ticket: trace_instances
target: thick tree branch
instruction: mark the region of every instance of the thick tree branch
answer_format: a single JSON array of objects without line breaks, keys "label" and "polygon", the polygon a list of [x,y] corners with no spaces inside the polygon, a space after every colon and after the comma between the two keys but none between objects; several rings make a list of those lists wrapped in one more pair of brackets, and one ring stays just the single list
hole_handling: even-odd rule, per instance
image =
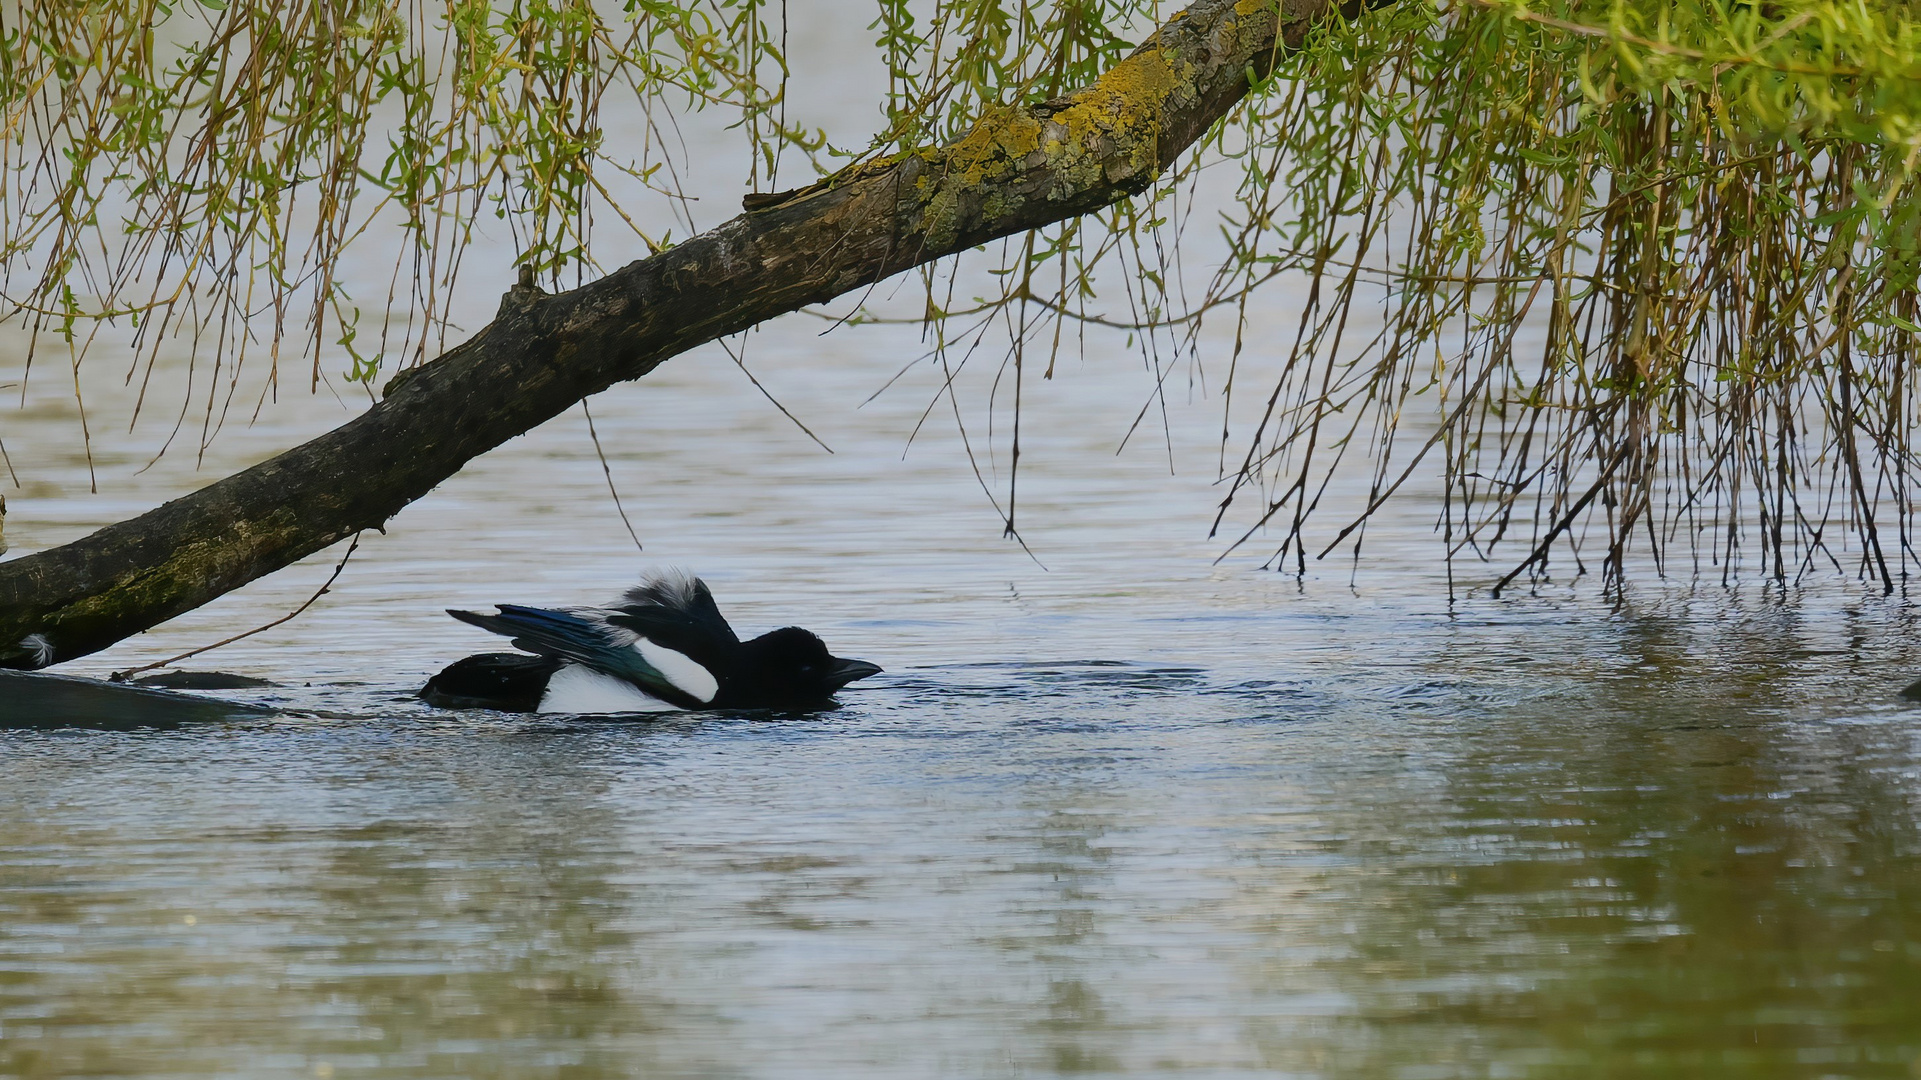
[{"label": "thick tree branch", "polygon": [[638,378],[676,354],[784,313],[825,301],[907,269],[994,239],[1092,211],[1140,191],[1272,70],[1277,55],[1300,47],[1311,26],[1337,8],[1326,0],[1202,0],[1176,16],[1092,86],[1044,104],[996,109],[956,143],[868,164],[783,199],[572,292],[547,296],[525,283],[508,293],[495,320],[464,344],[390,383],[383,401],[340,428],[200,491],[59,548],[0,564],[0,667],[38,667],[93,653],[391,517],[479,455],[617,382]]}]

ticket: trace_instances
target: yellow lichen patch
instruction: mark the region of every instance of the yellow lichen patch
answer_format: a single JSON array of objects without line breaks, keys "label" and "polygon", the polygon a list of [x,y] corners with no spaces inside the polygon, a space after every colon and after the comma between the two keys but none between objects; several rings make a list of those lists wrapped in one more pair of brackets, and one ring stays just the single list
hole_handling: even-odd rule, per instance
[{"label": "yellow lichen patch", "polygon": [[944,156],[949,173],[965,184],[976,185],[1001,175],[1039,148],[1040,123],[1025,110],[999,109],[989,113],[964,137],[949,148]]},{"label": "yellow lichen patch", "polygon": [[1183,63],[1180,72],[1160,49],[1150,49],[1131,55],[1104,74],[1095,85],[1076,97],[1071,106],[1053,118],[1067,129],[1069,146],[1089,147],[1103,137],[1113,140],[1118,148],[1153,151],[1167,104],[1184,91],[1191,95],[1192,64]]},{"label": "yellow lichen patch", "polygon": [[[1006,108],[990,111],[966,136],[943,150],[931,151],[923,155],[932,167],[917,183],[928,199],[922,217],[922,227],[930,244],[942,246],[951,241],[961,225],[957,219],[962,193],[990,189],[1025,166],[1027,158],[1040,148],[1041,123],[1025,110]],[[1017,208],[1018,200],[1004,194],[996,202],[997,212],[1006,213]]]},{"label": "yellow lichen patch", "polygon": [[[923,154],[932,168],[918,182],[926,202],[922,223],[929,242],[938,246],[952,239],[961,225],[956,218],[964,194],[987,192],[996,215],[1017,211],[1020,198],[998,187],[1035,164],[1044,164],[1052,178],[1048,196],[1061,199],[1106,184],[1150,175],[1162,166],[1157,149],[1165,110],[1193,96],[1194,64],[1172,60],[1159,49],[1147,49],[1126,58],[1044,121],[1025,108],[1005,108],[989,112],[967,135],[949,147]],[[1038,151],[1044,162],[1028,161]]]}]

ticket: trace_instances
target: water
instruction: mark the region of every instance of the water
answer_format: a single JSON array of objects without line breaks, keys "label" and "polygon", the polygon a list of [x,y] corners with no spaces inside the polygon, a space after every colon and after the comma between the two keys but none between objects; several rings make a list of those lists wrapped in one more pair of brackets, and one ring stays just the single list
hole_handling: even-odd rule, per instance
[{"label": "water", "polygon": [[[838,453],[814,449],[718,356],[690,357],[595,402],[597,423],[646,552],[632,550],[578,413],[502,448],[365,540],[334,590],[302,618],[200,660],[284,684],[227,696],[286,708],[276,717],[148,732],[16,731],[0,735],[0,1075],[491,1077],[764,1076],[1904,1076],[1921,1069],[1921,723],[1893,694],[1920,669],[1911,607],[1834,584],[1794,595],[1645,584],[1616,606],[1586,586],[1496,602],[1471,594],[1451,606],[1417,505],[1356,573],[1326,566],[1298,584],[1206,542],[1211,406],[1176,407],[1174,476],[1163,443],[1111,454],[1145,377],[1090,365],[1031,395],[1027,538],[1045,569],[1000,537],[949,424],[900,457],[928,385],[856,408],[907,341],[801,329],[763,334],[749,360]],[[604,598],[650,563],[699,568],[743,630],[799,621],[890,671],[812,717],[697,716],[642,723],[437,713],[407,697],[433,669],[490,641],[439,613],[446,606]],[[328,405],[221,440],[200,473],[170,457],[138,479],[140,432],[94,448],[108,490],[92,497],[59,407],[9,443],[38,484],[13,499],[16,552],[58,540],[337,420]],[[301,603],[332,570],[338,549],[71,670],[103,675],[266,622]]]},{"label": "water", "polygon": [[[1360,568],[1322,563],[1297,583],[1209,540],[1219,403],[1173,378],[1167,426],[1114,449],[1155,384],[1135,352],[1099,344],[1026,389],[1019,521],[1033,557],[1002,537],[927,367],[863,407],[860,403],[921,350],[912,330],[835,331],[801,318],[749,338],[747,364],[837,452],[826,454],[766,404],[718,349],[703,350],[593,401],[597,427],[644,552],[627,537],[578,411],[494,452],[363,541],[330,593],[298,619],[186,663],[280,682],[224,696],[276,709],[272,716],[152,731],[0,731],[0,1076],[500,1078],[1033,1076],[1302,1077],[1921,1077],[1921,717],[1895,694],[1921,672],[1913,607],[1831,580],[1788,591],[1641,581],[1621,603],[1578,581],[1492,602],[1475,566],[1451,603],[1426,494],[1389,509]],[[699,715],[639,723],[434,712],[410,695],[440,665],[495,644],[442,608],[602,600],[659,564],[697,569],[744,632],[798,622],[889,673],[845,692],[841,709],[799,717]],[[157,504],[353,415],[353,395],[291,398],[248,427],[241,408],[200,462],[189,438],[142,472],[171,429],[171,406],[125,430],[130,400],[107,364],[88,375],[92,468],[60,371],[42,366],[0,431],[24,486],[8,492],[16,557]],[[345,545],[64,671],[101,676],[198,647],[285,615],[326,582]],[[512,260],[480,253],[471,306],[484,318]],[[1285,340],[1293,315],[1283,294],[1251,327],[1250,341]],[[991,370],[982,359],[963,382],[973,447]],[[981,469],[1005,491],[1005,428]],[[1273,356],[1243,356],[1250,387]]]}]

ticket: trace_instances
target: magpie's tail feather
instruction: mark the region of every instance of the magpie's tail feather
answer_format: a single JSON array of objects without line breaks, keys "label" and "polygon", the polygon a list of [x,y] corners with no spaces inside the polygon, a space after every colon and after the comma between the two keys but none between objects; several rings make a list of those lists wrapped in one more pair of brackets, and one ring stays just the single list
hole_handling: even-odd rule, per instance
[{"label": "magpie's tail feather", "polygon": [[590,664],[604,663],[615,650],[602,627],[573,613],[516,605],[498,605],[499,614],[493,615],[450,609],[448,613],[457,619],[511,639],[515,647],[538,654],[571,659]]},{"label": "magpie's tail feather", "polygon": [[518,632],[497,616],[456,609],[446,609],[449,615],[461,621],[503,636],[512,637]]}]

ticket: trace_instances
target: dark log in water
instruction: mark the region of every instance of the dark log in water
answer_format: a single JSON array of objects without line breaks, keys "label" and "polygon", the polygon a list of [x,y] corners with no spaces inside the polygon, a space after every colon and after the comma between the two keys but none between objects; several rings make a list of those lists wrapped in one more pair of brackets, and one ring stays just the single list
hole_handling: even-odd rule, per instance
[{"label": "dark log in water", "polygon": [[137,686],[175,690],[220,690],[270,688],[279,685],[269,680],[223,672],[169,671],[154,675],[131,679],[131,683]]},{"label": "dark log in water", "polygon": [[0,729],[72,727],[117,730],[147,728],[172,729],[184,724],[233,720],[272,714],[274,710],[162,690],[52,674],[0,670]]},{"label": "dark log in water", "polygon": [[1089,212],[1144,189],[1337,6],[1332,0],[1204,0],[1178,14],[1092,86],[1044,103],[993,109],[957,143],[858,165],[819,185],[753,201],[756,210],[572,292],[547,296],[526,280],[506,295],[494,322],[438,359],[394,378],[375,407],[334,431],[206,488],[64,546],[0,565],[0,667],[35,668],[93,653],[367,528],[376,528],[474,458],[617,382],[638,378],[677,353],[987,241]]}]

